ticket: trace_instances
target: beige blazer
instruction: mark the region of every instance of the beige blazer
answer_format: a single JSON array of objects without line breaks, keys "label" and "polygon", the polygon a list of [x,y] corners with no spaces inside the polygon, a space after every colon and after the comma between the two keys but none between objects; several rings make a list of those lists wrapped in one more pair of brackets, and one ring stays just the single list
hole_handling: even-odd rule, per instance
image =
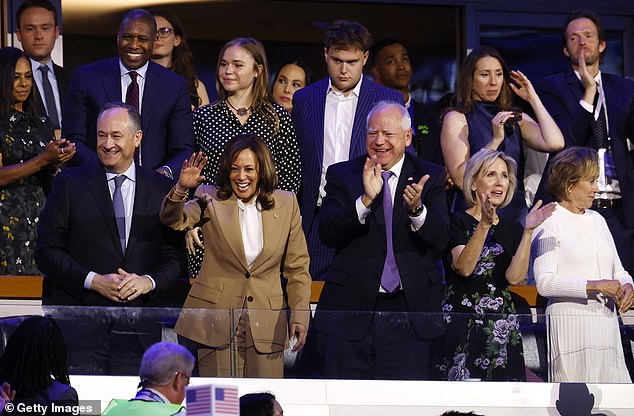
[{"label": "beige blazer", "polygon": [[[160,214],[161,221],[166,225],[177,230],[183,230],[198,223],[201,217],[209,220],[202,226],[205,246],[203,264],[199,275],[191,288],[175,327],[177,333],[194,341],[213,347],[227,346],[239,320],[241,309],[248,310],[251,332],[257,352],[268,353],[281,351],[288,342],[287,305],[290,309],[290,321],[301,323],[308,328],[311,279],[308,271],[309,259],[305,238],[302,230],[298,204],[294,193],[278,190],[273,193],[275,204],[273,208],[262,212],[263,249],[249,270],[244,251],[239,221],[239,211],[236,196],[224,201],[219,201],[215,187],[201,184],[196,191],[196,198],[187,202],[175,202],[179,197],[170,192],[165,199]],[[281,284],[280,273],[288,280],[287,287],[288,306],[284,299]]]}]

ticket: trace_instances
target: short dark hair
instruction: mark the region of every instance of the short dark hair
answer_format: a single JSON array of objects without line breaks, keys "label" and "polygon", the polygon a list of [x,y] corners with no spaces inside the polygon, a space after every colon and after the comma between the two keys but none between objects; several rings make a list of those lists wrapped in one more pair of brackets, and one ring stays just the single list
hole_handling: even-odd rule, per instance
[{"label": "short dark hair", "polygon": [[[23,57],[25,57],[30,67],[30,61],[22,50],[14,47],[5,47],[0,50],[0,120],[4,120],[9,109],[14,103],[14,83],[15,71],[18,60]],[[33,86],[23,106],[23,111],[28,113],[35,117],[37,116],[37,111],[34,102]]]},{"label": "short dark hair", "polygon": [[53,13],[54,17],[55,26],[58,26],[58,12],[56,7],[48,0],[25,0],[19,7],[16,13],[16,22],[18,30],[20,27],[20,20],[22,15],[24,11],[30,8],[43,8]]},{"label": "short dark hair", "polygon": [[30,399],[53,383],[51,377],[61,383],[70,385],[67,361],[67,350],[63,335],[58,325],[52,318],[41,316],[32,316],[23,321],[11,335],[0,359],[0,380],[8,382],[16,392],[16,399]]},{"label": "short dark hair", "polygon": [[273,416],[273,412],[275,396],[271,393],[265,392],[260,393],[252,393],[246,394],[240,397],[240,416]]},{"label": "short dark hair", "polygon": [[110,102],[103,105],[100,109],[98,115],[97,120],[99,120],[104,112],[112,109],[119,108],[126,110],[129,118],[133,126],[135,132],[141,130],[142,130],[142,124],[141,117],[139,113],[135,108],[130,105],[126,103],[120,102]]},{"label": "short dark hair", "polygon": [[155,18],[151,13],[144,9],[132,9],[125,13],[121,19],[119,27],[119,33],[128,20],[139,20],[144,21],[150,25],[155,36],[156,36],[157,32],[157,28]]},{"label": "short dark hair", "polygon": [[372,37],[369,31],[362,25],[356,22],[345,20],[335,20],[328,28],[325,33],[325,40],[324,42],[326,49],[334,48],[343,50],[358,49],[364,52],[368,51],[372,43]]},{"label": "short dark hair", "polygon": [[408,48],[404,43],[398,39],[394,38],[385,38],[379,41],[378,41],[373,44],[369,51],[369,61],[371,66],[374,66],[379,55],[382,50],[389,46],[394,45],[399,45],[403,46],[407,50]]},{"label": "short dark hair", "polygon": [[596,149],[584,147],[570,147],[558,153],[551,161],[547,183],[547,190],[558,202],[566,200],[570,187],[583,180],[593,180],[597,178],[599,173],[598,157]]},{"label": "short dark hair", "polygon": [[229,141],[226,145],[223,153],[220,159],[218,172],[216,178],[216,185],[218,189],[218,198],[221,200],[226,200],[230,198],[233,192],[229,178],[233,161],[242,150],[249,149],[255,153],[258,163],[259,168],[257,190],[258,192],[257,201],[260,205],[262,210],[267,210],[273,208],[274,204],[273,193],[277,187],[278,181],[275,164],[270,151],[266,143],[259,137],[255,134],[250,133],[239,135]]}]

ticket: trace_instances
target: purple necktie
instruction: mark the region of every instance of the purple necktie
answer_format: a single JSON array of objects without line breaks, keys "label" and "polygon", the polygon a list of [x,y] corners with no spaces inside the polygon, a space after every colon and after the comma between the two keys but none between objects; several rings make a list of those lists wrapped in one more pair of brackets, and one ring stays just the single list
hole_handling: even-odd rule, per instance
[{"label": "purple necktie", "polygon": [[[131,82],[127,89],[126,98],[126,104],[130,105],[138,111],[139,111],[139,86],[137,82],[137,78],[138,74],[136,71],[127,72],[131,79]],[[139,147],[136,147],[134,153],[134,159],[137,165],[141,165],[140,154],[140,144]]]},{"label": "purple necktie", "polygon": [[125,253],[126,247],[126,222],[125,207],[121,190],[122,183],[125,181],[126,177],[125,175],[119,175],[114,177],[115,188],[113,194],[113,205],[117,228],[119,235],[122,252]]},{"label": "purple necktie", "polygon": [[392,226],[393,208],[391,192],[388,181],[393,174],[391,171],[385,171],[381,173],[383,180],[383,205],[382,205],[385,218],[386,235],[387,245],[387,250],[385,262],[381,278],[381,286],[389,293],[394,292],[400,285],[399,274],[394,255],[393,245]]}]

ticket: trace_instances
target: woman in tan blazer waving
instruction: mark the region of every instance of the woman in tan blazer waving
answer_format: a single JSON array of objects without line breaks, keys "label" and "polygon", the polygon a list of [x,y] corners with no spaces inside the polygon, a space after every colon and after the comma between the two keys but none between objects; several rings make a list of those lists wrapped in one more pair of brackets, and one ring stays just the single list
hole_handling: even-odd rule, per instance
[{"label": "woman in tan blazer waving", "polygon": [[[201,272],[191,288],[176,326],[177,334],[203,345],[198,350],[200,376],[239,377],[283,377],[283,350],[289,343],[286,307],[290,308],[290,338],[294,343],[294,351],[301,349],[305,343],[309,318],[309,305],[311,278],[308,271],[309,259],[297,201],[294,193],[277,190],[277,179],[273,159],[265,143],[254,135],[243,135],[229,142],[221,159],[216,185],[202,185],[201,171],[207,160],[201,153],[195,154],[183,164],[179,181],[166,197],[160,215],[163,223],[177,230],[185,230],[203,220],[202,228],[206,244]],[[283,294],[280,272],[286,281],[287,305]],[[194,199],[187,201],[188,190],[197,187]]]}]

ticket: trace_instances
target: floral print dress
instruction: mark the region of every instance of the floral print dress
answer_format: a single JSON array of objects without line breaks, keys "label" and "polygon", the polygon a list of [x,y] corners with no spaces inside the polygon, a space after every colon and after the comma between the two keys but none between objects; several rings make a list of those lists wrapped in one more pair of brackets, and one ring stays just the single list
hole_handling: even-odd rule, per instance
[{"label": "floral print dress", "polygon": [[[45,196],[40,179],[50,180],[50,173],[42,171],[38,174],[30,176],[0,188],[0,275],[41,275],[34,261],[36,230],[38,217],[45,203]],[[7,166],[23,162],[32,158],[44,151],[47,141],[53,137],[53,133],[48,129],[44,123],[25,113],[10,109],[5,120],[0,120],[0,153],[2,157],[2,165]]]},{"label": "floral print dress", "polygon": [[[441,358],[437,366],[445,380],[460,380],[473,379],[507,381],[525,381],[523,350],[519,328],[519,321],[509,292],[505,274],[522,236],[522,226],[518,223],[508,223],[502,220],[498,224],[491,227],[485,241],[481,255],[472,275],[466,278],[458,275],[451,267],[451,253],[445,266],[447,285],[443,302],[443,310],[445,314],[446,331],[445,338],[446,343],[445,356]],[[464,212],[452,213],[450,249],[467,243],[473,234],[478,223],[476,219]]]}]

